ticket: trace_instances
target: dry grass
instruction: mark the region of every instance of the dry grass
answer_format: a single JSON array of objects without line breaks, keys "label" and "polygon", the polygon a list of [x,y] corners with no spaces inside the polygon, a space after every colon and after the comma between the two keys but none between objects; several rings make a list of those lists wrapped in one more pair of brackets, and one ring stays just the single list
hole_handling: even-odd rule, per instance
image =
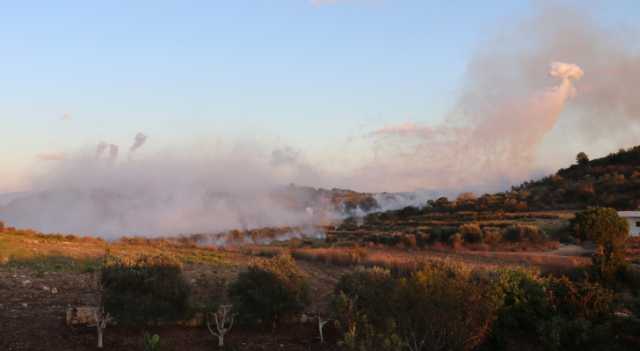
[{"label": "dry grass", "polygon": [[110,243],[98,238],[71,236],[73,235],[45,235],[29,230],[16,230],[12,228],[7,228],[0,233],[0,263],[22,267],[27,266],[41,270],[84,270],[100,261],[107,251],[118,257],[134,257],[142,255],[158,255],[162,254],[175,256],[179,260],[184,263],[213,264],[228,264],[232,262],[226,259],[226,253],[213,248],[197,247],[164,241],[156,241],[144,239],[127,239]]},{"label": "dry grass", "polygon": [[337,248],[298,249],[292,250],[292,255],[298,259],[342,266],[378,266],[398,271],[409,271],[414,270],[429,262],[438,261],[452,261],[467,264],[478,269],[493,269],[506,266],[514,266],[535,267],[544,272],[557,273],[570,271],[590,265],[590,259],[585,257],[569,256],[563,256],[550,253],[538,252],[490,252],[442,250],[412,251],[393,249],[349,248]]}]

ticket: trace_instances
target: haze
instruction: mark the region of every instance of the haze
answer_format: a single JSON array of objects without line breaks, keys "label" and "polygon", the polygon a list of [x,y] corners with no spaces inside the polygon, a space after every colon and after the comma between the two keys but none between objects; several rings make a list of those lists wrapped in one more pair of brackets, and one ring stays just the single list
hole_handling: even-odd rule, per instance
[{"label": "haze", "polygon": [[[91,3],[63,1],[55,4],[26,2],[4,6],[0,24],[0,45],[3,55],[0,114],[2,123],[0,193],[50,193],[48,200],[4,210],[6,219],[39,229],[112,233],[189,232],[224,229],[232,227],[307,223],[307,219],[276,206],[264,197],[273,190],[291,183],[316,187],[337,187],[372,192],[422,192],[443,193],[499,191],[530,178],[539,177],[569,163],[580,150],[596,157],[616,148],[638,144],[640,109],[634,83],[640,81],[640,50],[638,41],[640,8],[635,1],[591,2],[486,1],[446,2],[364,0],[324,1],[280,1]],[[96,191],[133,197],[114,204],[118,213],[106,215],[85,202]],[[222,205],[203,214],[202,193],[229,193],[248,201]]]}]

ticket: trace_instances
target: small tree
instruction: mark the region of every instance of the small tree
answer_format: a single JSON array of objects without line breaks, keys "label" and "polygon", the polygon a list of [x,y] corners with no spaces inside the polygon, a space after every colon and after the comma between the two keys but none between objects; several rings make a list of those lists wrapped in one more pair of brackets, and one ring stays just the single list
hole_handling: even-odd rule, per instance
[{"label": "small tree", "polygon": [[582,152],[581,152],[577,154],[576,159],[578,165],[583,166],[588,165],[589,161],[589,158],[586,153]]},{"label": "small tree", "polygon": [[292,257],[283,255],[268,259],[258,259],[252,262],[247,271],[240,274],[235,282],[229,287],[229,294],[241,320],[250,323],[270,323],[274,326],[286,317],[302,311],[310,302],[309,286],[305,275],[300,271]]},{"label": "small tree", "polygon": [[[224,338],[227,333],[232,329],[234,322],[235,316],[232,312],[232,305],[221,305],[216,312],[208,314],[206,320],[206,324],[209,331],[212,335],[218,337],[218,347],[224,347]],[[216,329],[215,332],[211,326],[211,321],[212,317],[215,322]]]},{"label": "small tree", "polygon": [[624,256],[624,249],[628,235],[629,229],[627,221],[619,216],[614,208],[590,208],[577,214],[571,223],[572,230],[577,237],[583,240],[593,240],[598,246],[598,252],[593,258],[593,266],[595,273],[605,280],[612,282],[615,276],[626,264]]},{"label": "small tree", "polygon": [[101,283],[104,288],[104,309],[121,325],[140,325],[144,326],[150,323],[169,322],[180,320],[184,318],[188,309],[188,301],[190,294],[190,289],[183,275],[180,263],[174,259],[166,256],[142,256],[132,261],[126,261],[113,257],[109,257],[101,272]]},{"label": "small tree", "polygon": [[98,305],[94,312],[94,320],[98,338],[97,345],[98,348],[103,348],[103,337],[104,331],[109,323],[112,321],[111,315],[105,311],[104,304],[104,288],[99,280],[97,283],[97,290],[99,298]]}]

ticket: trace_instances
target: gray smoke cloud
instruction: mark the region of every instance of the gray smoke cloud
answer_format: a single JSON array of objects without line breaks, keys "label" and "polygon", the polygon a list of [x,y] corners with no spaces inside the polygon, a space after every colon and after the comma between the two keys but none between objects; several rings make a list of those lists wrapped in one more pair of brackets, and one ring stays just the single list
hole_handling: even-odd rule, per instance
[{"label": "gray smoke cloud", "polygon": [[165,152],[140,159],[135,162],[116,162],[118,146],[109,144],[110,162],[102,162],[89,150],[51,165],[49,171],[32,179],[33,190],[0,209],[0,218],[14,226],[49,232],[75,233],[85,235],[97,235],[107,238],[115,238],[127,235],[159,236],[201,233],[214,233],[232,229],[251,229],[275,226],[305,227],[324,223],[338,214],[316,211],[308,211],[307,204],[315,201],[304,191],[294,195],[283,192],[291,181],[301,184],[309,183],[304,172],[282,176],[272,164],[270,155],[262,153],[259,146],[235,148],[226,152],[216,152],[212,155],[191,156],[193,152],[175,153]]},{"label": "gray smoke cloud", "polygon": [[130,150],[131,154],[144,145],[147,139],[147,136],[142,133],[137,133],[134,139],[134,142],[130,148],[129,152]]}]

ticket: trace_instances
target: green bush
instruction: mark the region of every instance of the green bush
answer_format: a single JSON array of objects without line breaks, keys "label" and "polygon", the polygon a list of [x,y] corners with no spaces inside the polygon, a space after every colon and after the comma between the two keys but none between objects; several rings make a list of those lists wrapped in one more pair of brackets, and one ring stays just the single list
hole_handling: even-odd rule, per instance
[{"label": "green bush", "polygon": [[525,334],[532,330],[536,330],[540,320],[548,318],[549,308],[545,285],[546,283],[537,273],[522,269],[506,269],[499,271],[494,279],[493,291],[496,299],[501,301],[497,319],[492,329],[491,336],[494,345],[502,345],[513,335]]},{"label": "green bush", "polygon": [[392,275],[389,271],[380,268],[360,269],[342,276],[336,287],[336,293],[332,304],[334,312],[344,334],[344,345],[351,350],[400,350],[402,344],[412,350],[469,350],[480,344],[487,333],[495,314],[498,300],[493,298],[488,280],[481,279],[464,266],[443,263],[430,265],[405,277]]},{"label": "green bush", "polygon": [[574,282],[565,277],[559,278],[544,278],[533,272],[519,269],[500,271],[495,281],[495,295],[503,299],[497,317],[492,329],[488,349],[502,350],[506,344],[529,344],[537,349],[562,350],[607,349],[607,345],[613,347],[615,338],[609,322],[612,316],[614,304],[614,293],[596,283],[586,281]]},{"label": "green bush", "polygon": [[146,325],[150,323],[155,323],[175,321],[183,319],[187,315],[190,289],[183,275],[180,263],[170,257],[162,256],[142,256],[132,261],[126,261],[113,257],[107,259],[101,271],[101,282],[103,289],[103,299],[105,311],[113,316],[121,325]]},{"label": "green bush", "polygon": [[343,330],[343,337],[340,344],[350,351],[394,351],[402,349],[403,343],[396,331],[396,326],[394,320],[387,318],[377,318],[384,323],[375,325],[369,318],[365,311],[372,306],[360,303],[360,309],[357,305],[358,297],[348,297],[344,292],[339,291],[333,300],[332,304],[334,316],[337,318],[338,327]]},{"label": "green bush", "polygon": [[[395,282],[391,275],[390,271],[379,267],[376,267],[367,269],[363,268],[358,268],[353,272],[343,275],[335,286],[335,297],[339,297],[343,295],[354,301],[354,307],[358,312],[367,316],[369,322],[373,323],[377,327],[382,327],[387,323],[387,319],[392,315],[392,307],[388,302],[392,299],[394,291]],[[336,299],[333,302],[334,309],[336,305]],[[343,318],[343,325],[347,321]],[[384,300],[386,303],[379,303]]]},{"label": "green bush", "polygon": [[617,211],[611,208],[590,208],[584,211],[576,213],[575,217],[571,222],[571,228],[575,235],[582,240],[593,240],[598,246],[598,252],[593,258],[593,270],[595,275],[601,280],[610,284],[615,283],[625,270],[626,264],[624,253],[626,241],[628,237],[629,228],[626,220],[618,216]]},{"label": "green bush", "polygon": [[278,256],[270,259],[257,259],[251,263],[247,271],[241,273],[238,278],[229,288],[229,295],[241,321],[249,324],[264,323],[269,323],[273,325],[294,314],[302,311],[310,302],[309,286],[305,275],[300,271],[295,262],[290,256]]},{"label": "green bush", "polygon": [[394,309],[398,333],[405,344],[412,350],[471,350],[483,343],[495,316],[499,300],[492,295],[489,282],[479,277],[465,266],[445,263],[429,265],[407,278],[400,279],[394,301]]},{"label": "green bush", "polygon": [[458,231],[462,235],[464,242],[471,243],[478,243],[482,242],[483,238],[483,234],[481,229],[479,225],[475,223],[471,223],[467,224],[464,224],[459,227]]}]

